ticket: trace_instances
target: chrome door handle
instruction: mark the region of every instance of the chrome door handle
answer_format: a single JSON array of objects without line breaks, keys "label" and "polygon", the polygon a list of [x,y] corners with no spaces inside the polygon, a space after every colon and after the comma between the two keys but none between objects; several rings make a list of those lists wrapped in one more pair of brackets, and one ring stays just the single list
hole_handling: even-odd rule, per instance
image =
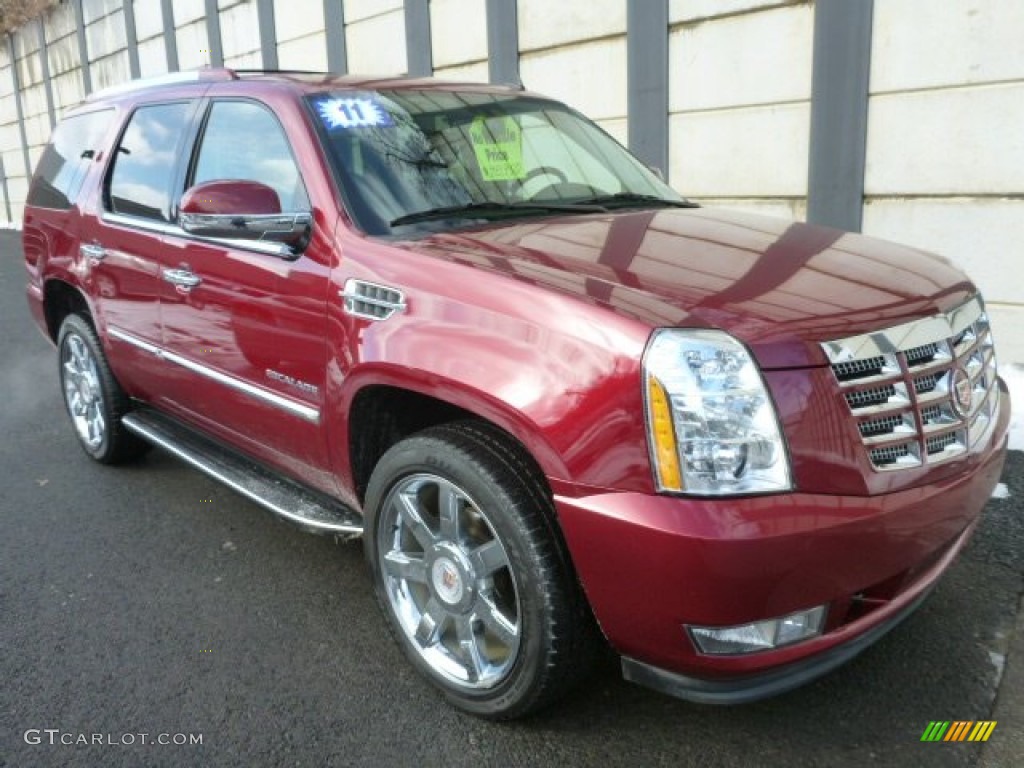
[{"label": "chrome door handle", "polygon": [[84,244],[80,245],[80,254],[83,258],[87,258],[95,261],[99,261],[105,258],[107,254],[105,248],[97,243],[93,243],[89,244]]},{"label": "chrome door handle", "polygon": [[190,289],[199,285],[203,280],[188,269],[163,269],[162,276],[165,281],[186,289]]}]

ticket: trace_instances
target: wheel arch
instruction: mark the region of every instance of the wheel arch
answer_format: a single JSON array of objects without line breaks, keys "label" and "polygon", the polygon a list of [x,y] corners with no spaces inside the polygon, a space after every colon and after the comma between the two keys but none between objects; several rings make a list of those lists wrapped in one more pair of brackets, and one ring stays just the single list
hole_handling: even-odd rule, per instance
[{"label": "wheel arch", "polygon": [[566,477],[565,463],[537,427],[509,405],[452,380],[439,380],[434,376],[429,383],[404,380],[389,376],[373,376],[351,387],[346,411],[349,415],[346,442],[347,455],[345,464],[349,470],[354,492],[362,504],[374,467],[387,450],[401,439],[425,429],[447,423],[470,419],[489,425],[513,443],[537,469],[538,479],[550,493],[548,478]]},{"label": "wheel arch", "polygon": [[72,313],[82,314],[95,328],[95,321],[91,307],[83,291],[78,287],[67,281],[60,278],[49,278],[43,285],[43,307],[47,333],[52,341],[56,344],[61,325],[65,318]]}]

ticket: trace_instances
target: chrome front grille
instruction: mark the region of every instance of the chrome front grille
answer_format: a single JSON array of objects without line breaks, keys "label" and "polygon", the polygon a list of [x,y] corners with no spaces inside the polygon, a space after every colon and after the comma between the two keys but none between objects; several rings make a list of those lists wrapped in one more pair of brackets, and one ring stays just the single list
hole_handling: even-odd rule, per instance
[{"label": "chrome front grille", "polygon": [[848,391],[844,394],[850,407],[855,410],[887,404],[894,401],[898,398],[905,400],[905,389],[899,390],[891,384],[879,387]]},{"label": "chrome front grille", "polygon": [[863,360],[859,360],[834,364],[833,369],[840,381],[859,378],[870,375],[877,375],[883,372],[885,357],[879,356]]},{"label": "chrome front grille", "polygon": [[892,446],[871,449],[869,453],[872,462],[876,467],[897,468],[908,466],[920,466],[919,454],[910,443]]},{"label": "chrome front grille", "polygon": [[904,430],[909,426],[907,416],[903,414],[899,415],[894,415],[884,416],[878,419],[872,419],[860,422],[858,426],[862,437],[875,437],[881,435],[886,435],[895,433],[902,428]]},{"label": "chrome front grille", "polygon": [[996,360],[989,323],[980,297],[975,297],[944,315],[925,318],[877,332],[822,344],[874,469],[886,471],[930,465],[962,456],[987,437],[997,411]]},{"label": "chrome front grille", "polygon": [[921,365],[932,361],[941,354],[941,350],[938,344],[934,343],[930,343],[906,351],[906,358],[909,365]]}]

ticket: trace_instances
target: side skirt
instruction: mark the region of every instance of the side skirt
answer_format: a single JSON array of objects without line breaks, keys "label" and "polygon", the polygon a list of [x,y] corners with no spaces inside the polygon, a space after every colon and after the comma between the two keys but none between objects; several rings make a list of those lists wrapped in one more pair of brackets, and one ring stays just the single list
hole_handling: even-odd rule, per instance
[{"label": "side skirt", "polygon": [[333,499],[274,472],[165,415],[147,407],[125,414],[121,422],[127,430],[156,445],[281,517],[310,531],[356,537],[363,533],[362,515]]}]

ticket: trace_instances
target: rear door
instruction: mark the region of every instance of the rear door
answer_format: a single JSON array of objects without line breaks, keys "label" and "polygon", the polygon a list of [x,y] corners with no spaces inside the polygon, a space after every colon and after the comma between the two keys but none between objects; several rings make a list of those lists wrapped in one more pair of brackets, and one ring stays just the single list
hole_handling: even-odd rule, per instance
[{"label": "rear door", "polygon": [[[168,238],[160,259],[161,283],[162,346],[178,370],[165,386],[164,397],[179,414],[263,459],[324,490],[335,491],[334,477],[328,472],[326,441],[321,427],[326,377],[325,313],[329,284],[330,238],[315,234],[305,252],[284,259],[280,246],[262,242],[189,237],[179,230],[180,236]],[[209,101],[183,188],[202,182],[235,179],[261,182],[276,190],[284,211],[309,211],[311,207],[289,137],[268,105],[251,99],[223,98]]]},{"label": "rear door", "polygon": [[89,271],[87,285],[99,315],[112,366],[123,386],[134,396],[149,400],[158,400],[165,369],[155,354],[162,338],[159,311],[159,263],[167,232],[171,230],[171,193],[199,100],[185,98],[158,103],[141,104],[132,111],[109,159],[100,200],[92,202],[98,209],[83,220],[81,241],[89,256],[85,261]]}]

